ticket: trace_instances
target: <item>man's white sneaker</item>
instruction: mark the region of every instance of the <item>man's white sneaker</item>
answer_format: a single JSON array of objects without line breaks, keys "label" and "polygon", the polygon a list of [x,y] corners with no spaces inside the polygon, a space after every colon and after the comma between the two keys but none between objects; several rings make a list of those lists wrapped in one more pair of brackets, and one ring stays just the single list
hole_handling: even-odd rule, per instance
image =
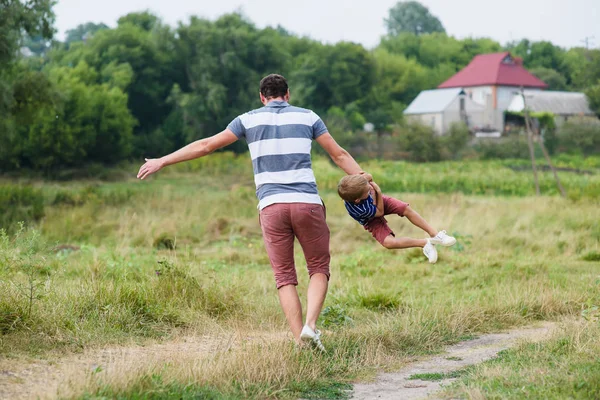
[{"label": "man's white sneaker", "polygon": [[323,345],[320,340],[321,332],[318,330],[314,330],[307,325],[306,324],[303,328],[300,336],[301,340],[310,342],[316,347],[320,350],[324,352],[326,351]]},{"label": "man's white sneaker", "polygon": [[456,243],[456,239],[454,237],[447,235],[446,231],[444,230],[443,230],[438,232],[438,234],[434,237],[430,239],[432,244],[436,245],[440,245],[448,247],[448,246],[452,246]]},{"label": "man's white sneaker", "polygon": [[433,264],[437,262],[438,256],[437,251],[432,243],[431,239],[427,239],[427,244],[423,247],[423,251],[424,255],[428,258],[429,262],[429,263]]}]

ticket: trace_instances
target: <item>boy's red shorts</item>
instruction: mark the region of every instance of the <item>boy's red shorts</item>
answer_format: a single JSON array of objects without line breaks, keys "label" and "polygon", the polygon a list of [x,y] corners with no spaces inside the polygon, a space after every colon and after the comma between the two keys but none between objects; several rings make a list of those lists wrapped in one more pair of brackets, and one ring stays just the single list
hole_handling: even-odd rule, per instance
[{"label": "boy's red shorts", "polygon": [[[383,245],[385,238],[390,235],[395,236],[393,231],[388,225],[387,221],[383,216],[374,218],[369,221],[363,226],[365,230],[369,231],[376,240]],[[409,204],[388,196],[382,195],[384,206],[384,215],[396,214],[403,217],[405,211]]]}]

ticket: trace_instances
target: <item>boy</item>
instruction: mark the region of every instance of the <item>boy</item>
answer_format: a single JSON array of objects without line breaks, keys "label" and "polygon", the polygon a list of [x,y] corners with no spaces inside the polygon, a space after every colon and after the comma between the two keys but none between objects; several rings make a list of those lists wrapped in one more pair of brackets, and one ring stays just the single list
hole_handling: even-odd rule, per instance
[{"label": "boy", "polygon": [[[338,183],[338,193],[345,202],[345,206],[349,214],[369,231],[378,242],[388,249],[400,249],[416,247],[422,247],[424,255],[428,258],[430,263],[436,263],[438,256],[434,245],[451,246],[456,243],[456,238],[447,235],[445,231],[436,231],[415,211],[408,204],[394,198],[383,195],[378,185],[374,182],[369,174],[347,175]],[[384,215],[396,214],[408,218],[411,223],[429,234],[431,238],[423,239],[416,239],[404,237],[396,238],[393,232],[388,225]]]}]

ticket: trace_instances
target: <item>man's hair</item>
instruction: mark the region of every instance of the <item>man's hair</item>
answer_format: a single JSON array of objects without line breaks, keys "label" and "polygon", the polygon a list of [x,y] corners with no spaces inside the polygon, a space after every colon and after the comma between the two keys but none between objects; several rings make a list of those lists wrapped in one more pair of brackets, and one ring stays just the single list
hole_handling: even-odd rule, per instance
[{"label": "man's hair", "polygon": [[273,98],[282,97],[286,95],[288,91],[288,84],[286,79],[282,75],[276,74],[270,74],[262,79],[260,83],[260,92],[266,99]]},{"label": "man's hair", "polygon": [[338,193],[340,197],[344,200],[349,202],[353,202],[363,196],[369,184],[368,180],[364,176],[360,175],[348,175],[341,179],[338,185]]}]

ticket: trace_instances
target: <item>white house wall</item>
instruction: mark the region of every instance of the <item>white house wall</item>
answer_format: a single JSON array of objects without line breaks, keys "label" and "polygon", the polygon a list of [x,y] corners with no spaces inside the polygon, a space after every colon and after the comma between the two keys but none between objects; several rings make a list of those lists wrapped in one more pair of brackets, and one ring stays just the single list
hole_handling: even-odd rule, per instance
[{"label": "white house wall", "polygon": [[429,114],[421,114],[405,115],[411,121],[416,121],[421,123],[424,125],[432,127],[437,134],[440,135],[443,133],[443,113],[433,113]]},{"label": "white house wall", "polygon": [[[483,125],[484,119],[484,107],[481,105],[466,97],[465,100],[465,109],[468,120],[468,124],[470,128],[479,127]],[[453,123],[461,121],[460,114],[460,97],[458,97],[452,101],[444,111],[443,116],[443,121],[442,134],[445,134]]]}]

